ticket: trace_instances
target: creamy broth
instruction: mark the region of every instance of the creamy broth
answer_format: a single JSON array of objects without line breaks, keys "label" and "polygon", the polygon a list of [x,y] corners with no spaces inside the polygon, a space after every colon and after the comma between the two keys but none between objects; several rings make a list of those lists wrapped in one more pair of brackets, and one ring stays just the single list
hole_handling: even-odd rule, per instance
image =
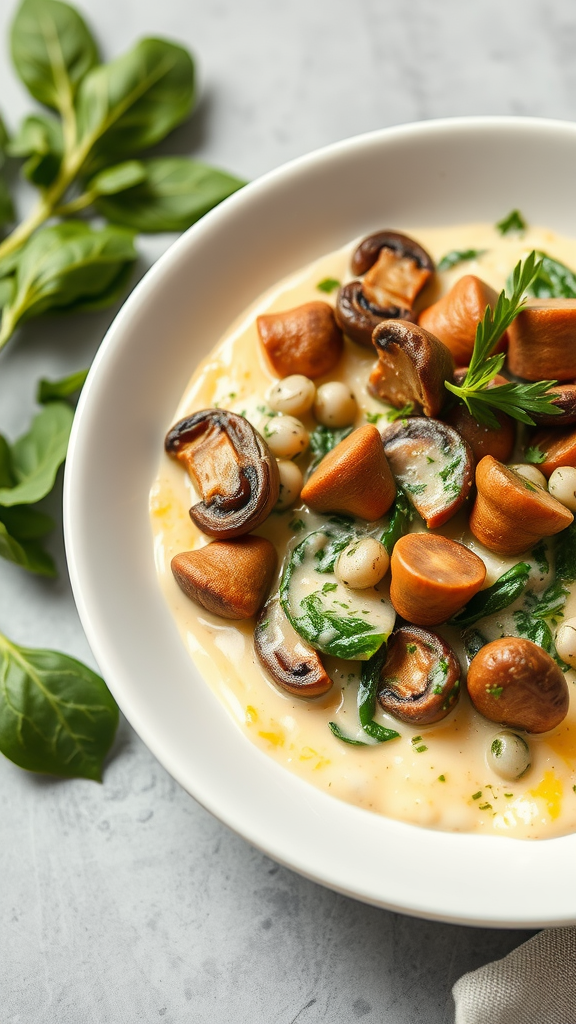
[{"label": "creamy broth", "polygon": [[[378,710],[374,720],[401,733],[398,739],[361,748],[344,744],[330,733],[327,722],[334,721],[351,737],[366,739],[358,724],[356,701],[360,663],[322,658],[335,684],[327,695],[307,702],[280,691],[265,675],[253,651],[253,621],[232,622],[213,616],[186,598],[173,579],[169,564],[174,554],[203,546],[209,540],[192,524],[187,509],[200,499],[182,466],[163,455],[151,492],[150,509],[159,582],[193,661],[248,739],[289,770],[336,797],[369,810],[423,826],[466,832],[478,832],[522,838],[545,838],[576,831],[576,672],[567,673],[571,699],[569,714],[558,728],[542,736],[529,736],[532,765],[525,777],[506,783],[487,766],[486,752],[499,727],[477,714],[464,692],[455,710],[438,724],[416,728],[398,721]],[[197,409],[218,405],[246,416],[257,429],[262,429],[265,394],[274,381],[261,350],[254,319],[261,313],[284,310],[318,298],[333,304],[335,299],[316,288],[322,279],[351,280],[350,257],[357,240],[290,276],[257,300],[228,331],[210,355],[196,368],[173,418],[173,423]],[[576,242],[535,227],[521,235],[500,236],[492,225],[474,224],[440,229],[408,230],[437,261],[451,249],[487,250],[482,256],[438,275],[417,305],[429,305],[465,274],[476,274],[499,291],[514,265],[534,248],[576,268]],[[366,385],[374,354],[346,340],[344,356],[334,372],[319,380],[344,380],[351,386],[358,403],[357,427],[366,421],[366,413],[380,413],[388,408],[367,393]],[[287,549],[304,536],[289,525],[303,519],[307,532],[321,521],[297,505],[294,509],[274,514],[255,532],[274,541],[281,563]],[[467,509],[450,520],[440,532],[471,547],[487,563],[486,587],[522,557],[500,557],[484,549],[467,530]],[[481,622],[483,631],[491,640],[507,631],[506,621],[518,604]],[[457,629],[431,627],[451,642],[464,667],[466,663]],[[564,616],[576,615],[576,594],[570,593]],[[301,417],[309,431],[316,425],[311,413]],[[541,590],[551,581],[543,574],[538,583]]]}]

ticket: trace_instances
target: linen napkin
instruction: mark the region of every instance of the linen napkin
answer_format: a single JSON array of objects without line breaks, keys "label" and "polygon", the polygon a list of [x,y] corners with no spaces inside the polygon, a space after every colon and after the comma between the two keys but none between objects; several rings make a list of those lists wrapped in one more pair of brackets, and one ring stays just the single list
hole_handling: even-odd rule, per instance
[{"label": "linen napkin", "polygon": [[544,930],[501,959],[466,974],[456,982],[452,990],[456,1006],[455,1024],[576,1024],[576,927]]}]

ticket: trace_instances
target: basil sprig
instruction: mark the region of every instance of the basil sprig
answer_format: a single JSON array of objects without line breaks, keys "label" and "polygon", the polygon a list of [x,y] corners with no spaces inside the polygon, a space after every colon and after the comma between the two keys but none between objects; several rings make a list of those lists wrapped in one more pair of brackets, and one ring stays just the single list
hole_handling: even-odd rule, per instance
[{"label": "basil sprig", "polygon": [[[38,201],[26,218],[0,244],[0,306],[3,310],[0,332],[0,349],[22,321],[45,312],[90,310],[110,305],[125,291],[136,256],[133,232],[181,231],[245,183],[237,178],[185,157],[154,157],[139,159],[140,153],[159,143],[191,113],[195,98],[194,60],[184,48],[162,39],[143,39],[129,51],[107,64],[100,63],[97,46],[85,21],[73,7],[58,0],[23,0],[12,25],[11,50],[14,66],[32,96],[51,111],[27,116],[11,141],[0,121],[0,224],[14,221],[14,210],[1,168],[7,155],[25,160],[22,173],[40,190]],[[99,231],[85,221],[68,220],[87,208],[111,222]],[[44,228],[46,222],[56,217],[59,222]]]}]

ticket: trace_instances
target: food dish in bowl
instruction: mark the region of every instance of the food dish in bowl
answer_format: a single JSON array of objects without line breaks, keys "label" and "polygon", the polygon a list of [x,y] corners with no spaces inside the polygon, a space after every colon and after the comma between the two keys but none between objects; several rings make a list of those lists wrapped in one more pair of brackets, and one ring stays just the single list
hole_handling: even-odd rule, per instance
[{"label": "food dish in bowl", "polygon": [[[387,222],[413,227],[492,220],[515,204],[534,222],[576,236],[569,209],[571,170],[576,154],[576,131],[569,125],[499,119],[412,126],[345,143],[269,175],[208,217],[171,250],[129,300],[101,350],[81,403],[70,454],[66,496],[67,539],[73,582],[83,622],[109,684],[140,734],[179,781],[226,822],[281,861],[330,886],[374,903],[441,918],[501,924],[535,924],[572,920],[576,914],[567,897],[574,846],[573,836],[537,844],[423,830],[366,812],[329,797],[285,772],[245,741],[193,669],[156,587],[143,500],[155,470],[158,440],[170,425],[184,376],[191,367],[191,338],[203,357],[246,303],[296,268]],[[490,877],[490,887],[470,887],[469,877]],[[537,876],[554,879],[544,891],[531,883]],[[418,868],[421,863],[435,863],[433,877]],[[129,452],[120,450],[118,439],[130,437]],[[427,191],[421,189],[422,167],[427,168]],[[453,868],[465,861],[466,872]]]},{"label": "food dish in bowl", "polygon": [[[404,233],[378,232],[322,257],[260,297],[197,368],[177,409],[151,497],[151,517],[160,583],[192,657],[247,737],[278,762],[335,798],[418,825],[523,838],[546,838],[576,831],[572,760],[576,761],[576,708],[567,711],[574,670],[556,652],[576,607],[576,535],[570,509],[549,495],[545,477],[531,461],[537,447],[527,428],[517,433],[514,418],[501,412],[495,427],[479,425],[445,386],[471,358],[477,324],[516,264],[534,250],[547,253],[529,292],[551,291],[550,270],[563,280],[555,290],[566,292],[571,272],[557,258],[576,266],[576,243],[541,228],[503,232],[494,225],[469,225]],[[418,294],[375,314],[362,334],[368,304],[361,290],[375,268],[381,293],[390,279],[415,280]],[[501,662],[527,658],[533,666],[518,698],[504,692]],[[518,514],[491,531],[482,510],[490,498],[500,507],[507,491],[518,499]],[[575,436],[576,387],[564,384],[559,395],[574,397],[550,437]],[[573,316],[574,298],[552,298],[563,348],[566,316]],[[555,476],[576,477],[576,441]],[[474,468],[491,479],[473,495]],[[470,663],[475,687],[469,700],[465,672]],[[564,381],[573,372],[559,364],[552,367]],[[357,265],[371,245],[371,268]],[[520,336],[512,354],[521,357],[524,343]],[[502,462],[517,464],[518,473],[501,469]],[[444,342],[416,323],[441,331]],[[281,486],[270,477],[277,461]],[[533,524],[524,506],[534,501]],[[558,327],[548,332],[551,352]],[[542,692],[547,670],[551,689]],[[553,376],[544,359],[543,377]]]}]

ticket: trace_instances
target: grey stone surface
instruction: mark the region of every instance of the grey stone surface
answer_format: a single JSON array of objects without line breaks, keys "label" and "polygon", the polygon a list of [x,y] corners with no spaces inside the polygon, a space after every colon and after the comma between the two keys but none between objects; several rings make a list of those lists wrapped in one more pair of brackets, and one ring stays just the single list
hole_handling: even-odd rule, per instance
[{"label": "grey stone surface", "polygon": [[[506,953],[529,933],[468,929],[418,921],[363,906],[325,890],[277,866],[227,830],[177,787],[124,721],[102,787],[86,782],[63,782],[33,777],[0,760],[0,1019],[8,1024],[128,1024],[161,1020],[169,1024],[341,1024],[349,1021],[438,1024],[454,1020],[450,987],[459,974]],[[568,0],[492,0],[462,4],[460,0],[293,0],[289,5],[260,0],[85,0],[80,5],[99,36],[105,56],[114,56],[141,34],[165,34],[185,41],[201,57],[202,99],[194,120],[175,134],[171,150],[192,153],[251,178],[303,152],[355,133],[406,120],[473,113],[514,113],[573,118],[576,112],[576,7]],[[0,360],[0,430],[14,437],[31,417],[36,379],[82,368],[93,355],[114,311],[29,325]],[[52,545],[63,573],[56,583],[31,578],[4,562],[0,566],[0,627],[19,642],[60,648],[92,662],[67,583],[61,539],[56,535]],[[12,126],[31,105],[9,67],[5,40],[14,2],[0,4],[0,105]],[[142,240],[141,272],[169,245],[169,236]]]}]

